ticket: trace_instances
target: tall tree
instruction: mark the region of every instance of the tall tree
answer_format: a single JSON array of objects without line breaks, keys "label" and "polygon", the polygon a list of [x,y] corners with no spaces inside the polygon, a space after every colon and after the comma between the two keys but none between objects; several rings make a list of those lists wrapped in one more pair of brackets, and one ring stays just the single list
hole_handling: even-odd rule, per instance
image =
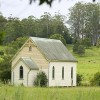
[{"label": "tall tree", "polygon": [[78,39],[82,39],[87,38],[91,39],[93,45],[96,45],[97,41],[100,37],[100,30],[99,32],[100,28],[99,30],[100,24],[100,4],[84,3],[78,2],[80,3],[76,3],[75,6],[73,6],[70,10],[70,15],[69,13],[70,17],[69,15],[69,21],[68,21],[71,28],[71,32],[73,33],[74,38]]},{"label": "tall tree", "polygon": [[1,13],[0,14],[0,43],[1,45],[4,39],[5,33],[5,28],[6,22],[7,20],[3,17]]}]

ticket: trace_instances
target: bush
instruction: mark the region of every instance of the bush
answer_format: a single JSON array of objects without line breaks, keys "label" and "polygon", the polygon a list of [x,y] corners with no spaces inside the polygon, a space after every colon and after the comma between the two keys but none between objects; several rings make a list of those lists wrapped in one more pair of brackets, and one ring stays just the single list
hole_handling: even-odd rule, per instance
[{"label": "bush", "polygon": [[100,86],[100,72],[98,72],[94,74],[94,76],[90,81],[91,85],[96,86]]},{"label": "bush", "polygon": [[77,43],[73,45],[73,52],[76,53],[77,53],[78,49],[78,43]]},{"label": "bush", "polygon": [[80,86],[83,79],[83,75],[79,74],[77,74],[77,86]]},{"label": "bush", "polygon": [[77,43],[73,45],[73,52],[79,54],[81,56],[85,54],[85,49],[83,45],[80,45]]},{"label": "bush", "polygon": [[87,48],[91,47],[92,45],[91,39],[90,38],[86,38],[82,40],[82,44]]},{"label": "bush", "polygon": [[77,53],[81,56],[85,54],[85,49],[83,45],[79,45],[78,48],[78,49]]},{"label": "bush", "polygon": [[43,87],[47,86],[47,80],[48,82],[46,74],[43,72],[39,72],[37,75],[35,81],[34,79],[34,84],[35,86],[39,86]]},{"label": "bush", "polygon": [[9,82],[7,81],[11,79],[11,71],[9,70],[5,70],[0,73],[0,77],[1,81],[3,81],[5,83]]}]

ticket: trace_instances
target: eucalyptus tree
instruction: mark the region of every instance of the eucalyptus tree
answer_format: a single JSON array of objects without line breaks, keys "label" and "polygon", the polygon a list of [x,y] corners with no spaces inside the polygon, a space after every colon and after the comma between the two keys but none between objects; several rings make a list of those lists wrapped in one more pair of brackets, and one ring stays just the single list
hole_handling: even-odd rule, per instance
[{"label": "eucalyptus tree", "polygon": [[10,43],[8,42],[14,41],[19,37],[23,36],[22,28],[20,20],[17,18],[8,18],[6,25],[5,32],[5,37],[4,42],[6,43]]},{"label": "eucalyptus tree", "polygon": [[36,25],[37,21],[36,23],[36,18],[34,16],[30,16],[27,18],[25,18],[21,20],[22,31],[24,36],[36,36],[37,31],[36,33],[35,29],[38,27]]},{"label": "eucalyptus tree", "polygon": [[86,5],[86,14],[87,12],[86,16],[87,14],[86,19],[86,23],[85,27],[86,25],[85,29],[86,37],[88,37],[92,40],[92,44],[95,45],[97,44],[98,39],[100,39],[100,4],[95,4],[89,3],[87,4]]},{"label": "eucalyptus tree", "polygon": [[89,38],[94,46],[95,44],[96,46],[97,41],[100,37],[100,28],[99,30],[100,24],[100,4],[87,3],[83,3],[79,2],[80,3],[76,3],[70,10],[69,17],[69,22],[68,20],[71,30],[72,33],[74,38],[80,40],[80,39]]},{"label": "eucalyptus tree", "polygon": [[51,21],[52,17],[50,13],[45,12],[40,18],[39,20],[38,18],[38,31],[40,32],[37,32],[37,36],[42,37],[48,38],[51,33]]},{"label": "eucalyptus tree", "polygon": [[74,38],[82,38],[82,40],[84,35],[85,21],[85,8],[84,4],[83,4],[80,2],[76,3],[70,10],[69,8],[70,13],[69,14],[69,18],[68,22],[70,26],[70,28]]}]

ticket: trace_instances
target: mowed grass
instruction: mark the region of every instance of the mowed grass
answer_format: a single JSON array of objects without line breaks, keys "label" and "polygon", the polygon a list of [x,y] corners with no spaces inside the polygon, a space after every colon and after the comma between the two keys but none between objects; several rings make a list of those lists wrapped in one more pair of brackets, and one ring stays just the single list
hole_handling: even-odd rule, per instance
[{"label": "mowed grass", "polygon": [[98,87],[76,87],[60,88],[40,88],[36,87],[38,88],[30,87],[32,88],[28,87],[27,88],[25,87],[17,87],[7,86],[3,86],[1,87],[0,88],[0,100],[99,100],[100,98],[100,88]]},{"label": "mowed grass", "polygon": [[[82,57],[76,54],[73,54],[76,58],[78,60],[77,67],[77,73],[79,73],[83,75],[84,78],[85,79],[83,80],[88,82],[93,76],[96,72],[100,72],[100,48],[94,47],[90,47],[92,48],[86,49],[84,57],[83,55]],[[73,53],[72,50],[72,45],[68,45],[68,49],[69,49],[71,53]]]}]

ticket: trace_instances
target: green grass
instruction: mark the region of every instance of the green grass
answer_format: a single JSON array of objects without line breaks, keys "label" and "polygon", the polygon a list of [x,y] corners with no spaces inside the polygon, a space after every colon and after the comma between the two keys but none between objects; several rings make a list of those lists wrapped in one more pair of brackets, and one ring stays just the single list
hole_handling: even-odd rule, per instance
[{"label": "green grass", "polygon": [[78,87],[76,88],[77,87],[63,88],[35,88],[31,87],[33,88],[27,87],[28,88],[22,87],[15,87],[7,86],[3,86],[1,87],[0,88],[0,100],[99,100],[100,98],[100,88],[98,87]]},{"label": "green grass", "polygon": [[[100,48],[94,47],[90,47],[92,48],[86,49],[85,54],[84,56],[80,57],[79,55],[75,54],[72,54],[77,58],[78,61],[77,66],[77,72],[83,75],[84,77],[84,81],[86,82],[87,81],[88,82],[93,76],[96,72],[100,72]],[[74,53],[72,51],[72,45],[69,45],[67,46],[70,51],[70,52]]]}]

